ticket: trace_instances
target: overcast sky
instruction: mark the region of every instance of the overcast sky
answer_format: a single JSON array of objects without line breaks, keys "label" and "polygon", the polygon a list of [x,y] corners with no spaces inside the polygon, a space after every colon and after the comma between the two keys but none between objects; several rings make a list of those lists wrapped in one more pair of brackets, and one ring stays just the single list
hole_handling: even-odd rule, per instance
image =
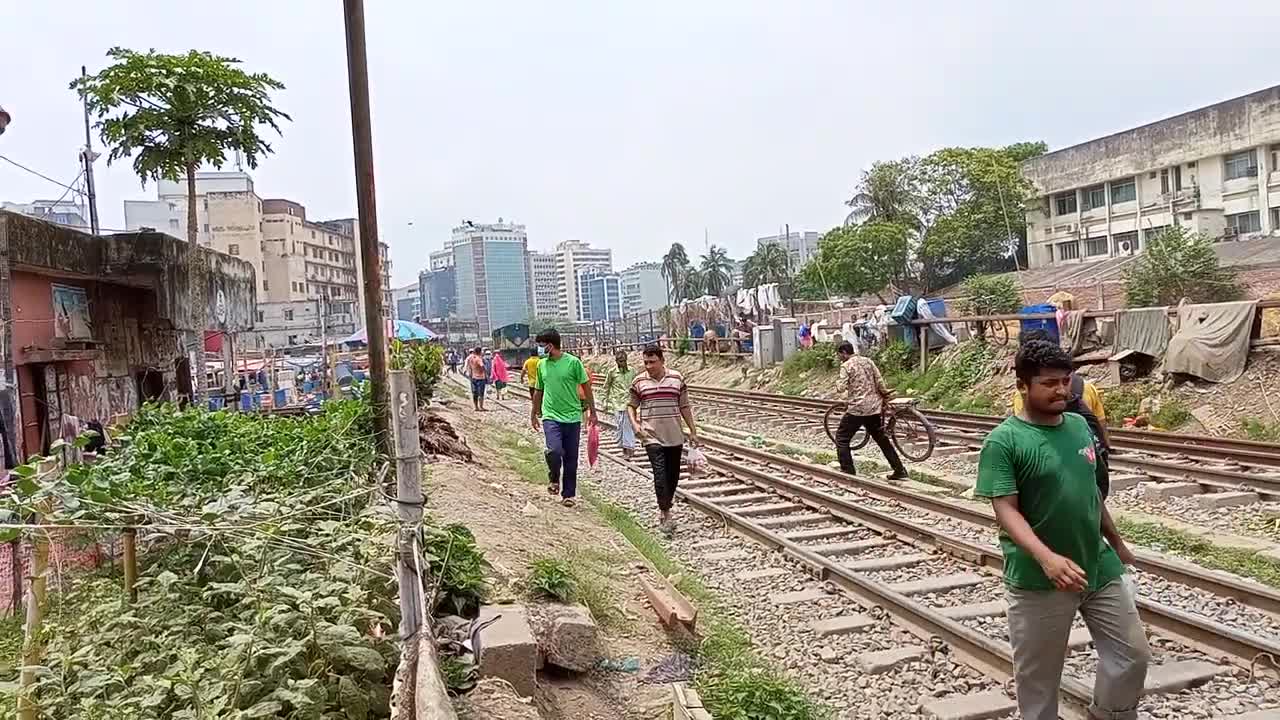
[{"label": "overcast sky", "polygon": [[[675,240],[701,254],[704,232],[738,259],[781,226],[822,231],[838,223],[860,171],[873,162],[951,145],[990,145],[1041,139],[1054,149],[1280,83],[1276,55],[1280,1],[1242,0],[1217,4],[1171,0],[1076,0],[1070,3],[693,0],[636,2],[483,0],[472,2],[366,0],[380,231],[391,247],[395,285],[411,281],[459,220],[513,219],[527,224],[532,248],[546,249],[567,238],[614,248],[616,266],[657,258]],[[78,99],[66,86],[84,63],[94,72],[112,45],[177,52],[195,48],[240,58],[247,70],[267,72],[287,85],[277,104],[294,117],[254,175],[259,195],[297,200],[316,219],[356,214],[341,0],[226,0],[198,3],[75,0],[47,3],[0,0],[0,103],[14,116],[0,153],[67,183],[75,177],[83,130]],[[154,186],[142,188],[127,164],[97,165],[99,206],[104,228],[123,227],[122,200],[154,197]],[[0,200],[56,199],[62,189],[0,161]]]}]

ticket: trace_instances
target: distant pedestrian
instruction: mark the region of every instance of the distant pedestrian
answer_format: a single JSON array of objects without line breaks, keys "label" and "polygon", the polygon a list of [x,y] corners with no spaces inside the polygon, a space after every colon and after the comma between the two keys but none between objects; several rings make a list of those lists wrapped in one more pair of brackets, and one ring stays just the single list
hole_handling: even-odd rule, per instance
[{"label": "distant pedestrian", "polygon": [[492,378],[493,354],[491,350],[487,348],[484,348],[482,357],[487,378]]},{"label": "distant pedestrian", "polygon": [[836,434],[836,449],[841,469],[852,476],[857,474],[851,447],[851,440],[860,428],[864,428],[878,446],[892,470],[889,480],[909,480],[909,475],[885,430],[882,416],[887,407],[891,396],[875,363],[868,358],[856,354],[851,343],[843,342],[837,349],[837,355],[840,361],[838,392],[846,398],[846,410]]},{"label": "distant pedestrian", "polygon": [[1016,383],[1023,402],[1021,412],[1006,419],[986,437],[980,456],[975,496],[990,498],[1001,530],[1009,635],[1012,644],[1017,700],[1024,720],[1057,720],[1060,683],[1074,618],[1077,611],[1083,616],[1099,656],[1090,717],[1134,719],[1152,654],[1136,607],[1135,590],[1123,567],[1135,560],[1108,513],[1095,482],[1096,449],[1093,436],[1083,417],[1067,411],[1073,366],[1071,356],[1054,342],[1032,341],[1020,346],[1015,361]]},{"label": "distant pedestrian", "polygon": [[609,369],[606,374],[603,389],[603,409],[608,416],[613,418],[617,426],[619,446],[622,448],[624,457],[629,459],[633,455],[636,445],[636,434],[627,411],[632,383],[636,376],[636,371],[628,367],[626,351],[618,350],[615,354],[616,366]]},{"label": "distant pedestrian", "polygon": [[811,348],[813,344],[813,340],[811,328],[807,323],[802,321],[797,330],[797,336],[802,349],[807,349]]},{"label": "distant pedestrian", "polygon": [[489,376],[482,356],[480,347],[475,347],[466,360],[466,373],[470,381],[473,401],[476,411],[485,411],[484,404],[487,381]]},{"label": "distant pedestrian", "polygon": [[495,390],[496,399],[501,400],[503,391],[510,381],[508,367],[499,352],[493,354],[491,369],[491,377]]},{"label": "distant pedestrian", "polygon": [[523,379],[529,391],[529,397],[532,402],[534,396],[537,377],[538,366],[545,348],[539,346],[536,352],[527,359],[523,365]]},{"label": "distant pedestrian", "polygon": [[549,328],[538,334],[535,339],[545,356],[539,361],[530,418],[531,425],[544,433],[549,476],[548,492],[553,495],[560,495],[564,506],[573,507],[575,503],[581,427],[584,405],[579,393],[585,398],[585,406],[591,425],[598,424],[591,387],[585,367],[578,358],[561,350],[559,332]]},{"label": "distant pedestrian", "polygon": [[691,446],[697,446],[698,438],[687,386],[680,373],[666,368],[663,350],[656,346],[648,346],[642,351],[645,371],[637,375],[631,385],[628,415],[646,449],[654,477],[655,494],[659,510],[659,521],[663,532],[669,535],[674,532],[674,522],[671,513],[681,471],[683,448],[686,438],[681,426],[681,419],[688,428],[688,441]]},{"label": "distant pedestrian", "polygon": [[451,348],[446,353],[446,363],[448,366],[451,373],[458,373],[459,358],[459,355],[455,349]]}]

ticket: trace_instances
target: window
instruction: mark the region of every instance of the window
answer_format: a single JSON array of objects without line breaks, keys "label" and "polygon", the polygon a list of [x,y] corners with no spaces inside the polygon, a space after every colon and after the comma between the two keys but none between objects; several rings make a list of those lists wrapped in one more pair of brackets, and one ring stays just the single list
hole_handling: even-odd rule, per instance
[{"label": "window", "polygon": [[1079,242],[1074,242],[1061,243],[1057,244],[1059,260],[1065,261],[1079,259],[1080,255]]},{"label": "window", "polygon": [[171,218],[169,221],[169,227],[172,229],[178,229],[180,224],[178,219]]},{"label": "window", "polygon": [[1246,177],[1256,177],[1258,171],[1256,153],[1253,149],[1224,156],[1224,180],[1229,180]]},{"label": "window", "polygon": [[1182,169],[1181,165],[1179,165],[1174,167],[1174,186],[1175,190],[1181,190],[1183,186],[1182,183]]},{"label": "window", "polygon": [[1083,210],[1088,211],[1093,209],[1105,207],[1106,203],[1106,193],[1104,185],[1097,185],[1082,190],[1083,202]]},{"label": "window", "polygon": [[257,311],[256,316],[257,322],[261,323],[264,322],[264,312],[262,311]]},{"label": "window", "polygon": [[228,244],[228,254],[234,256],[239,256],[239,244]]},{"label": "window", "polygon": [[1280,207],[1270,209],[1271,225],[1273,231],[1280,229]]},{"label": "window", "polygon": [[284,312],[284,320],[290,321],[294,319],[294,313],[292,309],[285,309]]},{"label": "window", "polygon": [[208,233],[209,231],[209,224],[204,222],[203,227],[203,232]]},{"label": "window", "polygon": [[1227,215],[1225,217],[1227,223],[1227,227],[1234,230],[1236,234],[1241,234],[1256,233],[1261,231],[1260,213],[1256,211]]},{"label": "window", "polygon": [[1136,185],[1133,178],[1130,178],[1111,182],[1111,201],[1112,205],[1136,200]]},{"label": "window", "polygon": [[311,229],[310,234],[311,238],[314,239],[315,239],[316,235],[315,231]]},{"label": "window", "polygon": [[1092,257],[1100,256],[1109,254],[1108,240],[1105,236],[1100,238],[1088,238],[1085,242],[1085,251],[1087,256]]},{"label": "window", "polygon": [[1131,232],[1121,233],[1113,235],[1112,239],[1117,253],[1122,254],[1132,254],[1138,250],[1138,234],[1136,230]]},{"label": "window", "polygon": [[1168,169],[1163,169],[1160,171],[1161,193],[1164,194],[1168,194],[1170,190]]},{"label": "window", "polygon": [[269,285],[268,280],[264,279],[263,282],[263,290],[265,291],[269,291]]},{"label": "window", "polygon": [[1168,229],[1169,226],[1161,226],[1149,228],[1142,231],[1142,242],[1149,245],[1152,239]]},{"label": "window", "polygon": [[1062,193],[1055,195],[1056,215],[1064,215],[1076,213],[1077,207],[1076,194],[1073,190],[1072,192]]}]

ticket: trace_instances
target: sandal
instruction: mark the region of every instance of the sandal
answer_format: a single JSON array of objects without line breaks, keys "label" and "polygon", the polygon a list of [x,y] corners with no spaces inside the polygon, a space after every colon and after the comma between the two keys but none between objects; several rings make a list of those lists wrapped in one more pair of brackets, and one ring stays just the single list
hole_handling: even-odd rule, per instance
[{"label": "sandal", "polygon": [[548,494],[553,495],[560,495],[560,487],[558,483],[550,483],[547,488]]},{"label": "sandal", "polygon": [[567,508],[572,508],[576,506],[576,500],[573,498],[564,498],[561,502],[562,505]]}]

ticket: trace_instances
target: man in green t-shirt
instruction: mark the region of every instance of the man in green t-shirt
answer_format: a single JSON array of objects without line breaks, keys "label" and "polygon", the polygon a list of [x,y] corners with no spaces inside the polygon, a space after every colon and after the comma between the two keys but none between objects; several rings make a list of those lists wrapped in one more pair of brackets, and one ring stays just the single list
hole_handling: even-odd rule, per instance
[{"label": "man in green t-shirt", "polygon": [[1018,702],[1023,720],[1057,720],[1059,689],[1073,619],[1078,610],[1088,626],[1099,657],[1091,716],[1119,720],[1134,720],[1151,656],[1145,633],[1137,612],[1134,586],[1122,567],[1134,558],[1117,531],[1095,484],[1096,450],[1088,424],[1081,416],[1066,412],[1073,368],[1071,356],[1054,343],[1034,340],[1020,347],[1015,360],[1017,387],[1023,401],[1021,412],[1006,419],[987,436],[980,456],[976,496],[991,498],[1001,533],[1010,641],[1013,649]]},{"label": "man in green t-shirt", "polygon": [[586,370],[578,358],[561,350],[559,332],[548,328],[535,337],[542,360],[538,363],[530,420],[533,428],[544,432],[549,476],[548,493],[563,497],[562,504],[571,508],[575,503],[581,426],[584,402],[579,399],[578,392],[581,387],[591,426],[598,423],[591,386]]}]

